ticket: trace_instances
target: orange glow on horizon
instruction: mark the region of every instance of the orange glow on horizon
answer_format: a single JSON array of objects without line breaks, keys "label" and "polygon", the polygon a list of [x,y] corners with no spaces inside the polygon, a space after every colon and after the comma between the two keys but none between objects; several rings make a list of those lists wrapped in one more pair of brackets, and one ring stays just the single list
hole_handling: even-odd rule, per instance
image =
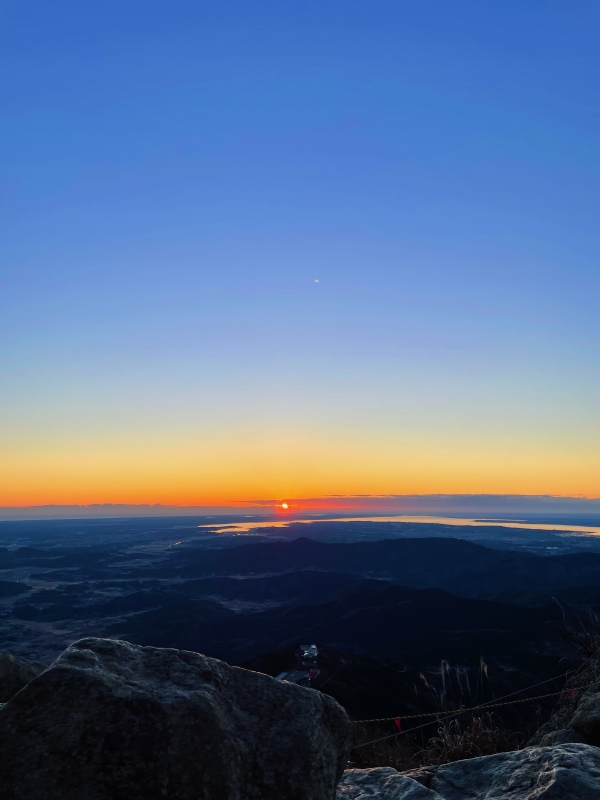
[{"label": "orange glow on horizon", "polygon": [[353,431],[306,431],[303,435],[241,430],[207,434],[127,435],[97,438],[61,439],[21,443],[4,441],[0,458],[0,506],[119,504],[158,504],[174,506],[263,506],[283,512],[305,508],[359,508],[362,498],[396,495],[448,495],[485,494],[546,495],[597,498],[600,494],[600,464],[594,439],[573,445],[521,440],[517,443],[489,437],[430,438],[391,432],[381,436]]}]

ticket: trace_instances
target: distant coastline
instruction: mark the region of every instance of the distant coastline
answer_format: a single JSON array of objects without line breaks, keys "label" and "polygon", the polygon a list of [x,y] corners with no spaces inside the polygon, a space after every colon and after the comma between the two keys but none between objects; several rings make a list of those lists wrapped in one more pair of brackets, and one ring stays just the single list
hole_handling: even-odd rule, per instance
[{"label": "distant coastline", "polygon": [[379,515],[396,514],[471,517],[484,520],[506,520],[543,523],[551,520],[556,523],[577,524],[573,519],[586,518],[585,524],[600,524],[591,520],[600,518],[600,498],[563,497],[531,495],[392,495],[379,497],[361,496],[286,499],[289,509],[282,511],[281,500],[252,500],[229,505],[196,505],[130,504],[48,505],[13,507],[0,507],[0,521],[20,520],[73,519],[223,515],[267,520],[273,518],[293,519],[329,516],[369,514]]}]

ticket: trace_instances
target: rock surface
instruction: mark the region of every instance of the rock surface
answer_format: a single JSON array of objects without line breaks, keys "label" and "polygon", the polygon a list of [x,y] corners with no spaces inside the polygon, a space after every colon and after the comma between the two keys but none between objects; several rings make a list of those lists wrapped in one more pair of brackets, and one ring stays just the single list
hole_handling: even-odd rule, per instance
[{"label": "rock surface", "polygon": [[328,696],[187,651],[142,647],[115,640],[85,639],[70,646],[56,661],[0,710],[0,767],[3,800],[196,800],[332,800],[349,754],[349,724],[344,710]]},{"label": "rock surface", "polygon": [[536,747],[456,762],[439,767],[434,773],[429,786],[447,800],[543,800],[592,800],[600,797],[600,752],[597,748],[579,744],[568,744],[554,747]]},{"label": "rock surface", "polygon": [[[532,747],[522,750],[470,759],[435,767],[430,767],[394,776],[394,770],[356,770],[347,772],[338,791],[338,799],[365,800],[369,798],[385,800],[598,800],[600,796],[600,749],[582,744],[568,744],[554,747]],[[413,794],[417,781],[427,794]],[[345,784],[354,787],[352,793],[345,793]],[[372,773],[360,777],[352,773]]]},{"label": "rock surface", "polygon": [[27,661],[16,657],[5,651],[0,651],[0,703],[6,703],[20,690],[45,669],[45,665],[40,663]]},{"label": "rock surface", "polygon": [[415,780],[400,773],[392,768],[383,767],[370,769],[354,769],[346,771],[337,791],[337,800],[441,800],[439,794],[425,787]]},{"label": "rock surface", "polygon": [[581,669],[570,678],[548,722],[543,725],[529,742],[530,745],[541,745],[545,746],[566,743],[583,743],[600,747],[600,653],[587,660]]}]

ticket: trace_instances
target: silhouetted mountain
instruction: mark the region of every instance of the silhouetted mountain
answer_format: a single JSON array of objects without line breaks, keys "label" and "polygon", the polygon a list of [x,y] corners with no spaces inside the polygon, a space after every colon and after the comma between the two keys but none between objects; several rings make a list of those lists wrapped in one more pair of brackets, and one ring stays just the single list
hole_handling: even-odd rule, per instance
[{"label": "silhouetted mountain", "polygon": [[[113,580],[118,575],[129,580],[185,581],[234,576],[268,577],[305,570],[322,571],[383,579],[414,588],[440,588],[469,597],[492,598],[506,592],[532,592],[551,593],[574,586],[600,587],[600,554],[583,552],[563,555],[543,556],[521,551],[497,550],[459,539],[441,538],[392,539],[370,542],[342,543],[325,543],[302,538],[289,542],[252,543],[223,549],[211,549],[186,547],[174,549],[159,555],[145,554],[142,560],[134,553],[81,550],[61,553],[37,551],[22,554],[5,551],[0,556],[12,564],[32,566],[49,570],[31,574],[32,579],[58,582]],[[224,594],[225,584],[220,587],[205,593]]]},{"label": "silhouetted mountain", "polygon": [[178,574],[186,577],[201,574],[218,574],[262,575],[305,569],[314,569],[349,573],[389,579],[407,585],[414,585],[413,581],[418,580],[421,585],[434,585],[441,580],[449,580],[468,569],[483,568],[500,563],[507,553],[483,547],[461,540],[439,538],[386,540],[345,544],[317,542],[306,538],[300,538],[290,542],[278,542],[246,545],[219,551],[181,550],[173,555],[173,563]]},{"label": "silhouetted mountain", "polygon": [[562,613],[551,597],[580,605],[600,603],[600,555],[583,553],[544,557],[524,552],[492,549],[456,538],[421,538],[349,543],[324,543],[302,538],[289,542],[252,543],[223,549],[177,546],[142,553],[136,548],[113,551],[82,547],[44,551],[32,548],[0,552],[6,563],[2,577],[12,581],[6,591],[21,593],[3,600],[2,646],[8,647],[37,635],[41,652],[55,650],[84,635],[119,635],[142,643],[191,649],[237,662],[306,639],[376,655],[391,653],[424,664],[445,658],[457,661],[477,658],[482,653],[518,657],[520,665],[541,658],[551,663],[560,649],[559,634],[544,623],[559,620]]},{"label": "silhouetted mountain", "polygon": [[251,614],[237,614],[207,600],[188,600],[132,616],[114,626],[112,633],[143,644],[196,650],[237,663],[248,658],[297,643],[301,640],[377,655],[394,655],[414,662],[435,663],[444,658],[456,660],[476,660],[483,651],[491,657],[519,654],[521,661],[528,650],[527,642],[537,643],[529,649],[532,658],[542,650],[559,649],[561,610],[555,605],[532,609],[456,596],[436,589],[418,590],[371,581],[350,587],[323,603],[297,605]]},{"label": "silhouetted mountain", "polygon": [[209,595],[232,599],[259,601],[287,601],[294,600],[308,602],[319,602],[339,591],[355,584],[361,580],[360,576],[346,574],[342,572],[330,572],[311,570],[304,570],[266,577],[257,577],[244,579],[228,577],[220,577],[190,580],[172,587],[173,591],[182,593],[191,597],[199,597]]},{"label": "silhouetted mountain", "polygon": [[4,597],[15,596],[26,592],[30,589],[28,586],[18,582],[0,580],[0,596]]},{"label": "silhouetted mountain", "polygon": [[[204,575],[265,575],[308,569],[341,572],[363,576],[387,579],[399,584],[416,588],[441,588],[470,597],[490,597],[503,592],[519,590],[549,592],[573,586],[600,586],[600,553],[580,553],[552,556],[541,556],[519,551],[496,550],[462,540],[442,538],[396,539],[371,542],[343,543],[323,543],[302,538],[289,542],[278,542],[245,545],[220,551],[194,550],[181,550],[173,554],[169,564],[173,573],[184,579]],[[166,567],[158,566],[147,571],[148,575],[162,572]]]}]

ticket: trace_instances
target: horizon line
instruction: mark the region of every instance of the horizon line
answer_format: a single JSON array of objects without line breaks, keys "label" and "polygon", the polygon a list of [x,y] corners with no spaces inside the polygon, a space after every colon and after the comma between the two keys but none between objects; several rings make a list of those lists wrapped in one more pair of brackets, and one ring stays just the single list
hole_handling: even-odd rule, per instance
[{"label": "horizon line", "polygon": [[262,515],[292,516],[296,514],[351,512],[405,514],[460,514],[464,516],[488,514],[530,514],[567,513],[571,514],[600,513],[600,497],[548,495],[500,494],[443,494],[397,495],[331,495],[313,498],[287,498],[235,501],[231,500],[216,504],[117,503],[63,504],[45,504],[21,506],[0,506],[0,521],[23,520],[107,518],[163,516],[185,516]]}]

